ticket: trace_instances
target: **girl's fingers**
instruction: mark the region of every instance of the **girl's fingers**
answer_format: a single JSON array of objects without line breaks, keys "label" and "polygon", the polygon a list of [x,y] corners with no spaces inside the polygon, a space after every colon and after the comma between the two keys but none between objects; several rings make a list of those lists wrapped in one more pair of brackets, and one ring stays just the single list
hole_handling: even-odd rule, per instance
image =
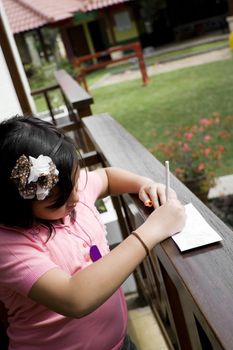
[{"label": "girl's fingers", "polygon": [[160,198],[159,198],[157,193],[152,192],[150,195],[151,201],[151,206],[155,207],[153,208],[158,208],[160,205]]},{"label": "girl's fingers", "polygon": [[[164,185],[160,184],[151,184],[149,185],[141,188],[139,192],[139,196],[140,200],[144,203],[144,205],[148,207],[152,207],[152,205],[155,209],[157,208],[161,205],[165,204],[167,200],[166,199],[166,189]],[[170,187],[168,193],[169,199],[176,199],[177,197],[176,192],[172,189]]]},{"label": "girl's fingers", "polygon": [[148,192],[144,191],[146,190],[141,190],[139,194],[139,198],[141,199],[145,206],[150,207],[152,207],[157,208],[159,205],[158,201],[158,197],[156,193],[149,188],[148,187]]},{"label": "girl's fingers", "polygon": [[158,195],[160,200],[160,204],[163,205],[165,202],[166,204],[166,194],[164,190],[165,189],[158,189]]},{"label": "girl's fingers", "polygon": [[[166,196],[166,192],[165,192],[164,188],[159,188],[158,190],[158,194],[160,201],[161,205],[165,204],[167,200]],[[171,199],[177,199],[177,196],[175,191],[170,188],[169,187],[168,194],[168,198]]]},{"label": "girl's fingers", "polygon": [[150,204],[151,200],[150,198],[145,191],[146,190],[141,189],[139,193],[139,197],[142,202],[143,202],[145,206],[151,206]]}]

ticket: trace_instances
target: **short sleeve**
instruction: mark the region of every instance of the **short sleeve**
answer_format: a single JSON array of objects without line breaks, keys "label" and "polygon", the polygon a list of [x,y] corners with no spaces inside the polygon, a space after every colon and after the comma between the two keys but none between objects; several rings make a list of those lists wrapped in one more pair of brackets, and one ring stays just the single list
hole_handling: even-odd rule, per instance
[{"label": "short sleeve", "polygon": [[82,170],[80,174],[79,183],[79,192],[80,194],[85,193],[86,198],[87,198],[93,202],[97,201],[96,200],[99,196],[102,190],[102,186],[103,186],[101,177],[100,176],[97,171],[92,171],[90,172]]},{"label": "short sleeve", "polygon": [[0,229],[0,285],[3,287],[9,288],[22,294],[23,295],[27,295],[34,283],[45,273],[51,269],[58,267],[44,251],[43,244],[35,241],[28,236],[20,232]]}]

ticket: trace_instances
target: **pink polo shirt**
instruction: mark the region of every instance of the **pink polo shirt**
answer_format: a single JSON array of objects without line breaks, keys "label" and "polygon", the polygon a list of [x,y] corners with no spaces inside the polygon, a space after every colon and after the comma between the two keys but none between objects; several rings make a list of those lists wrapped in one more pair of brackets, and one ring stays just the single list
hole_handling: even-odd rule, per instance
[{"label": "pink polo shirt", "polygon": [[0,227],[0,299],[8,310],[8,318],[10,325],[8,329],[8,333],[10,340],[9,350],[49,350],[53,349],[60,350],[117,350],[121,349],[126,332],[127,324],[127,311],[122,289],[117,290],[105,303],[96,310],[88,315],[79,319],[74,319],[62,316],[31,300],[27,296],[32,286],[45,272],[58,267],[72,275],[92,263],[89,257],[89,246],[96,244],[103,255],[109,252],[105,234],[105,230],[94,204],[101,190],[101,178],[94,172],[89,173],[86,181],[86,173],[82,172],[79,179],[79,202],[76,207],[76,221],[72,222],[67,216],[64,224],[56,225],[56,234],[46,243],[48,230],[42,226],[26,230],[11,229]]}]

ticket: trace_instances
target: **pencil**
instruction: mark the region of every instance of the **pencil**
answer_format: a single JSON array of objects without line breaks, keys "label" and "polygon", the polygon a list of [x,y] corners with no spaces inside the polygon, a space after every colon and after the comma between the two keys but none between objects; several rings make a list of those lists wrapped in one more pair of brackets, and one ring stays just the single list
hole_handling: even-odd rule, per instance
[{"label": "pencil", "polygon": [[170,180],[170,176],[169,165],[169,161],[167,161],[169,160],[165,161],[165,177],[166,193],[166,200],[167,202],[169,198],[169,194]]}]

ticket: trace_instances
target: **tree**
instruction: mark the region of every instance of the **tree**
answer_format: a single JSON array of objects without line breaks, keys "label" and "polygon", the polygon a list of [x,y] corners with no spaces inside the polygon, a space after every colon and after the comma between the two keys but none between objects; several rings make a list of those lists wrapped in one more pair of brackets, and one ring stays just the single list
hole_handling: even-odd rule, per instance
[{"label": "tree", "polygon": [[229,16],[233,16],[233,0],[228,0],[229,12]]},{"label": "tree", "polygon": [[155,20],[156,20],[160,10],[161,10],[167,7],[167,3],[166,0],[135,0],[138,5],[142,19],[144,20],[145,24],[146,31],[151,34],[152,29],[152,25]]}]

